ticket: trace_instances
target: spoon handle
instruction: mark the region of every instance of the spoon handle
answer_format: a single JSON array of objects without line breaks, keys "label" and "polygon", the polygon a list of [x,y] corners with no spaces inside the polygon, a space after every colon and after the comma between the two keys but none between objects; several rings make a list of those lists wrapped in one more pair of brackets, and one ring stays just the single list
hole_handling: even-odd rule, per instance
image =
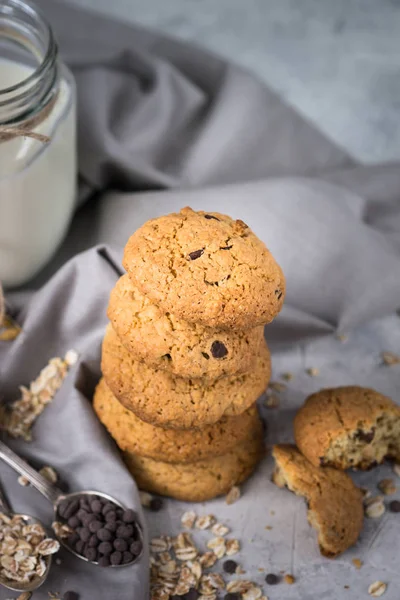
[{"label": "spoon handle", "polygon": [[6,514],[11,514],[12,511],[10,506],[6,498],[3,490],[1,486],[0,487],[0,511],[1,511]]},{"label": "spoon handle", "polygon": [[21,475],[22,475],[44,496],[54,505],[59,497],[64,494],[60,490],[41,475],[7,446],[7,445],[0,441],[0,458]]}]

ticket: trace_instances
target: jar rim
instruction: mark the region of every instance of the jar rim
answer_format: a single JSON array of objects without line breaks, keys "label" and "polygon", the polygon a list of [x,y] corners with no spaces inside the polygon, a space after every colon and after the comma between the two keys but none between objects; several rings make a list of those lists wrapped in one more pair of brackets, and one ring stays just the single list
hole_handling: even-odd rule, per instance
[{"label": "jar rim", "polygon": [[48,38],[47,47],[40,62],[30,75],[13,85],[6,88],[0,88],[0,97],[17,91],[34,82],[34,80],[42,78],[47,70],[53,67],[57,54],[57,46],[52,29],[43,12],[38,6],[29,0],[6,0],[4,4],[0,5],[0,17],[1,15],[1,7],[10,6],[23,11],[36,20],[41,22],[41,25],[45,28]]}]

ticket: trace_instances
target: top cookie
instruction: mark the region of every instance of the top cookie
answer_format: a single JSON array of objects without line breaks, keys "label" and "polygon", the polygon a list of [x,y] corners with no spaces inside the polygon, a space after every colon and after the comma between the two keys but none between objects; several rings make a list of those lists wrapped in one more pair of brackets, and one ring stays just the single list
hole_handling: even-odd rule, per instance
[{"label": "top cookie", "polygon": [[123,263],[133,283],[165,312],[170,312],[181,319],[211,327],[243,329],[269,323],[281,310],[285,293],[285,280],[281,269],[267,248],[243,222],[218,213],[196,212],[189,208],[184,208],[179,212],[148,221],[131,236],[125,248]]},{"label": "top cookie", "polygon": [[389,398],[372,389],[355,386],[348,386],[322,390],[308,397],[296,416],[294,421],[295,439],[299,448],[312,464],[324,466],[328,465],[342,469],[352,468],[367,469],[383,461],[388,456],[400,462],[400,408]]},{"label": "top cookie", "polygon": [[286,487],[295,494],[303,496],[306,500],[308,505],[308,522],[318,531],[318,540],[321,553],[326,556],[332,558],[343,552],[357,541],[362,528],[363,520],[363,507],[361,491],[354,484],[351,479],[346,473],[330,468],[323,469],[313,466],[298,450],[295,446],[287,445],[279,445],[273,447],[273,455],[276,465],[273,477],[274,483],[279,487]]},{"label": "top cookie", "polygon": [[184,378],[202,378],[207,382],[226,376],[248,372],[253,368],[264,340],[264,330],[262,326],[243,331],[218,330],[178,319],[172,314],[165,314],[133,285],[127,274],[119,279],[111,293],[108,309],[108,315],[122,343],[134,357],[145,362],[148,366],[158,369],[162,369]]}]

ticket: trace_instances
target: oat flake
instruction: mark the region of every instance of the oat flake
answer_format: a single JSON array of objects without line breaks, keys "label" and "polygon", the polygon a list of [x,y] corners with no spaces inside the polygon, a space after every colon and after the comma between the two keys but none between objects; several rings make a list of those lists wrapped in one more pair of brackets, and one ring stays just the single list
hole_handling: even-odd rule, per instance
[{"label": "oat flake", "polygon": [[387,586],[385,583],[380,581],[377,581],[373,583],[368,587],[368,593],[373,597],[379,597],[383,595],[385,593]]},{"label": "oat flake", "polygon": [[230,505],[234,503],[239,499],[241,495],[240,488],[237,486],[233,486],[226,496],[226,504]]}]

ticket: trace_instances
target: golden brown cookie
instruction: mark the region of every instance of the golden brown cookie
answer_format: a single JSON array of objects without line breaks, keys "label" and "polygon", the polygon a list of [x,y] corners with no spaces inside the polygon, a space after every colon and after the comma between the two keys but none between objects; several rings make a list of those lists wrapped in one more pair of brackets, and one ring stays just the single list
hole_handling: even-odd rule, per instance
[{"label": "golden brown cookie", "polygon": [[315,465],[325,466],[327,465],[342,469],[352,468],[365,470],[382,462],[386,457],[393,458],[400,462],[400,408],[389,398],[371,389],[354,386],[349,386],[322,390],[308,397],[296,416],[294,421],[295,439],[300,451]]},{"label": "golden brown cookie", "polygon": [[141,419],[152,424],[168,428],[187,429],[213,424],[224,416],[233,416],[242,413],[251,406],[267,387],[270,376],[270,356],[265,341],[259,354],[255,369],[249,373],[236,377],[228,377],[217,380],[205,386],[201,379],[185,379],[174,376],[165,371],[151,369],[141,362],[134,359],[121,343],[110,324],[104,337],[102,355],[102,371],[108,386],[123,405],[134,412]]},{"label": "golden brown cookie", "polygon": [[101,379],[94,394],[93,405],[95,411],[100,420],[107,429],[121,450],[147,457],[171,463],[185,463],[198,461],[225,454],[230,451],[238,444],[262,435],[262,424],[255,404],[241,415],[230,417],[224,417],[216,423],[199,430],[173,430],[154,426],[142,421],[132,412],[119,403],[103,379]]},{"label": "golden brown cookie", "polygon": [[310,525],[318,531],[318,541],[321,553],[325,556],[332,558],[342,553],[356,542],[362,529],[363,519],[363,507],[362,494],[346,473],[328,467],[323,469],[312,465],[299,451],[295,446],[287,445],[274,446],[273,455],[276,464],[273,479],[274,483],[279,487],[286,487],[297,495],[303,496],[306,500],[308,505],[308,518]]},{"label": "golden brown cookie", "polygon": [[216,328],[246,329],[269,323],[281,310],[285,293],[285,281],[282,271],[270,252],[245,223],[217,213],[196,212],[189,208],[185,208],[178,212],[148,221],[131,236],[125,248],[123,264],[134,284],[138,288],[164,311],[172,313],[178,318]]},{"label": "golden brown cookie", "polygon": [[127,274],[119,279],[111,293],[108,311],[108,315],[116,332],[124,346],[131,352],[136,359],[144,361],[150,367],[166,370],[181,377],[190,378],[203,378],[210,381],[228,375],[245,373],[253,367],[264,339],[264,330],[262,326],[243,331],[217,330],[194,324],[178,319],[170,313],[165,314],[133,285]]},{"label": "golden brown cookie", "polygon": [[124,453],[124,459],[139,488],[149,492],[172,497],[184,501],[202,502],[226,493],[231,489],[233,485],[239,484],[249,477],[264,454],[264,448],[262,436],[257,436],[253,440],[243,442],[226,454],[189,464],[172,464],[143,457],[130,453]]}]

